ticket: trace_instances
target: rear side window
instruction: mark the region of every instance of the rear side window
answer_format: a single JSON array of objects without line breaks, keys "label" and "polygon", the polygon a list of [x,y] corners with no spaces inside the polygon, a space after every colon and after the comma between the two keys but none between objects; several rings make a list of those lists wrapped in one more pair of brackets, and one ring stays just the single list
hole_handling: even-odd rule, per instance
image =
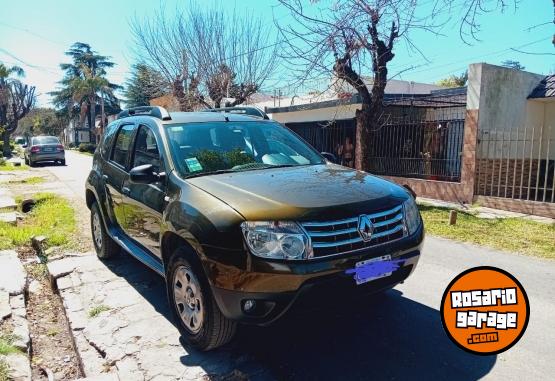
[{"label": "rear side window", "polygon": [[122,126],[119,130],[117,134],[116,140],[111,154],[111,161],[115,162],[123,167],[126,167],[128,155],[130,149],[134,131],[136,126],[128,124]]},{"label": "rear side window", "polygon": [[111,143],[113,142],[113,138],[116,130],[117,130],[117,123],[112,123],[108,125],[104,134],[102,142],[100,146],[100,150],[101,154],[104,159],[108,159],[108,155],[109,157]]}]

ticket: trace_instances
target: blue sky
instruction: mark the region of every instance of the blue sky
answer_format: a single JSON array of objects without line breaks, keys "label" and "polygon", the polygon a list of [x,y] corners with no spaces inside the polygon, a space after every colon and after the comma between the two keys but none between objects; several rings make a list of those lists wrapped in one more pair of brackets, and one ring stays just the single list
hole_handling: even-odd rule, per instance
[{"label": "blue sky", "polygon": [[[114,82],[123,83],[128,76],[130,66],[136,61],[133,51],[133,42],[128,22],[135,15],[140,17],[146,15],[164,3],[168,9],[187,6],[188,0],[147,1],[143,0],[98,0],[94,2],[62,0],[21,0],[3,2],[0,23],[0,61],[10,65],[17,64],[26,70],[26,82],[36,85],[40,95],[39,103],[46,107],[51,99],[46,93],[53,90],[62,74],[58,67],[59,63],[68,61],[63,52],[75,41],[87,42],[101,54],[109,55],[117,65],[109,71],[108,77]],[[405,71],[395,78],[420,82],[434,82],[451,74],[460,74],[470,62],[484,62],[498,64],[506,59],[519,60],[529,71],[546,74],[555,71],[555,55],[526,55],[510,49],[515,48],[529,52],[555,52],[551,40],[554,30],[553,23],[528,30],[531,26],[548,22],[553,19],[552,0],[521,0],[518,10],[509,9],[503,14],[490,14],[482,18],[480,40],[469,47],[460,40],[457,26],[449,25],[442,30],[443,36],[436,36],[420,31],[412,35],[413,41],[423,52],[430,62],[426,62],[421,56],[399,45],[389,73],[395,74],[407,68],[415,67],[411,70]],[[272,23],[273,16],[286,23],[288,16],[275,0],[241,0],[236,3],[239,8],[247,8]],[[284,71],[274,74],[275,80],[264,87],[270,91],[273,87],[288,84]],[[232,7],[233,1],[203,0],[203,4]]]}]

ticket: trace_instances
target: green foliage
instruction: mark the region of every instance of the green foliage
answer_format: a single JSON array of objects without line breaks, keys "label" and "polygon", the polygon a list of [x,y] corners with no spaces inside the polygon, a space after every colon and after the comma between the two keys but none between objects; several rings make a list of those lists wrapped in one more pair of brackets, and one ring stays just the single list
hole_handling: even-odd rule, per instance
[{"label": "green foliage", "polygon": [[[9,146],[10,146],[10,150],[12,150],[12,152],[15,148],[15,147],[14,143],[10,141]],[[3,143],[4,143],[1,139],[0,142],[0,150],[2,146],[3,148]]]},{"label": "green foliage", "polygon": [[96,145],[92,143],[81,143],[78,148],[79,151],[82,152],[94,153],[96,149]]},{"label": "green foliage", "polygon": [[419,208],[423,217],[427,233],[461,241],[484,245],[503,250],[522,253],[547,258],[555,259],[555,252],[552,247],[555,241],[555,224],[541,223],[520,218],[510,218],[490,219],[480,218],[470,213],[458,212],[457,225],[449,226],[449,209],[425,205],[420,205]]},{"label": "green foliage", "polygon": [[13,342],[18,338],[13,335],[9,334],[1,334],[0,337],[0,355],[8,355],[14,353],[20,353],[21,351],[13,345]]},{"label": "green foliage", "polygon": [[49,193],[40,193],[33,196],[36,202],[35,206],[26,218],[16,226],[2,222],[0,222],[0,249],[11,249],[26,244],[30,242],[31,237],[41,235],[46,236],[48,245],[53,246],[59,246],[68,244],[75,230],[75,218],[73,210],[67,201],[59,196]]},{"label": "green foliage", "polygon": [[73,59],[71,63],[61,63],[60,68],[66,73],[59,83],[60,87],[55,91],[50,93],[53,97],[53,102],[60,114],[67,118],[78,117],[83,107],[87,111],[89,126],[93,125],[96,106],[103,102],[105,106],[105,113],[114,113],[120,111],[119,102],[113,91],[120,89],[121,86],[111,83],[105,78],[107,69],[113,67],[114,63],[110,61],[110,57],[100,55],[85,43],[75,42],[65,54]]},{"label": "green foliage", "polygon": [[196,153],[196,157],[202,166],[204,172],[209,172],[232,168],[236,166],[242,165],[254,162],[253,157],[243,152],[238,148],[224,153],[212,150],[201,150]]},{"label": "green foliage", "polygon": [[109,311],[111,308],[105,305],[99,305],[92,308],[88,311],[88,316],[91,318],[93,318],[97,316],[101,313],[107,311]]},{"label": "green foliage", "polygon": [[501,64],[504,68],[505,67],[517,70],[525,70],[525,66],[521,65],[519,61],[510,60],[506,60],[501,63]]},{"label": "green foliage", "polygon": [[150,100],[164,95],[169,92],[167,84],[162,75],[157,71],[151,67],[140,62],[139,64],[133,65],[131,77],[126,83],[124,93],[126,106],[128,107],[145,106],[150,104]]},{"label": "green foliage", "polygon": [[25,135],[44,135],[59,136],[68,123],[64,117],[56,113],[56,110],[49,108],[35,108],[28,113],[25,117],[20,120],[18,124],[17,133]]},{"label": "green foliage", "polygon": [[446,78],[439,80],[436,84],[440,86],[451,88],[461,87],[465,86],[468,79],[468,71],[466,71],[458,75],[452,75]]},{"label": "green foliage", "polygon": [[19,166],[15,166],[12,164],[8,162],[7,162],[3,159],[1,160],[5,163],[3,165],[0,161],[0,171],[7,171],[26,170],[30,168],[28,166],[23,164]]}]

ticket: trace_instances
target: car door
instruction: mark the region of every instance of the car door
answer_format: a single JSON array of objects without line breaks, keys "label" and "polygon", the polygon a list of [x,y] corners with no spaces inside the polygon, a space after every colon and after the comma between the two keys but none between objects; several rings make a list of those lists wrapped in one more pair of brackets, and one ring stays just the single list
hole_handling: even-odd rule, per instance
[{"label": "car door", "polygon": [[[124,196],[124,200],[126,215],[126,232],[133,239],[155,255],[160,257],[160,231],[165,200],[165,176],[162,179],[148,184],[134,183],[127,178],[124,182],[124,186],[128,191]],[[164,162],[161,152],[160,140],[150,126],[140,125],[136,134],[130,168],[151,163],[154,173],[165,173]]]},{"label": "car door", "polygon": [[129,176],[128,171],[129,159],[136,127],[134,124],[124,124],[119,127],[110,153],[109,160],[105,161],[103,169],[103,179],[105,183],[107,195],[107,199],[113,220],[124,230],[126,230],[126,222],[123,199],[124,186],[124,182]]}]

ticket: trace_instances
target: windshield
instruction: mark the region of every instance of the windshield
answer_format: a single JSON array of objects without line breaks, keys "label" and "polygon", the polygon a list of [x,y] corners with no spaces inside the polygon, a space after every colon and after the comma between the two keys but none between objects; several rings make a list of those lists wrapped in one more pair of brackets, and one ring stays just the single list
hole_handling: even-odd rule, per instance
[{"label": "windshield", "polygon": [[58,138],[49,136],[41,136],[39,137],[33,137],[32,142],[33,145],[50,144],[58,144],[59,142]]},{"label": "windshield", "polygon": [[289,130],[276,123],[244,122],[216,122],[212,123],[190,123],[183,125],[168,125],[166,129],[173,157],[180,172],[185,176],[201,175],[218,172],[243,171],[276,167],[321,164],[325,162],[318,153]]}]

